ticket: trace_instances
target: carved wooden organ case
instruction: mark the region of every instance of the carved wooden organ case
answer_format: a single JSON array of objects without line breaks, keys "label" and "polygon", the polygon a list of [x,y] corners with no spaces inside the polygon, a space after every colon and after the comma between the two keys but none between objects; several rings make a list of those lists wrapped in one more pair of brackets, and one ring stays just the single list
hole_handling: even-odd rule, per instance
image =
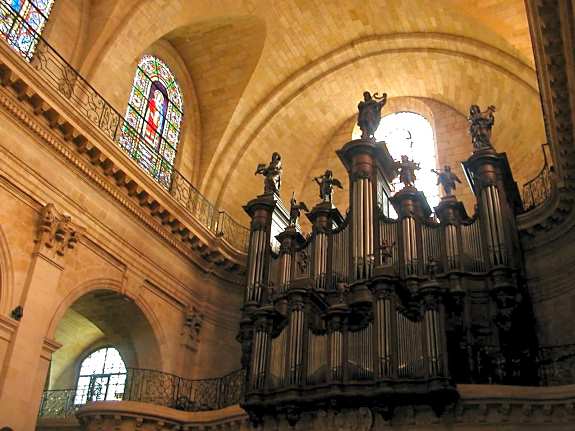
[{"label": "carved wooden organ case", "polygon": [[[406,187],[391,196],[390,185],[397,172],[384,144],[368,140],[352,140],[337,152],[349,175],[350,208],[345,219],[330,202],[320,202],[307,215],[314,229],[306,239],[291,225],[274,237],[280,245],[278,254],[271,250],[272,220],[278,207],[278,196],[264,193],[244,206],[252,220],[245,301],[238,339],[242,344],[242,365],[247,369],[246,388],[242,405],[255,422],[269,416],[286,415],[293,423],[302,411],[341,406],[368,406],[392,414],[394,407],[403,404],[429,404],[438,412],[457,399],[456,383],[510,383],[531,378],[533,372],[526,340],[533,337],[529,307],[522,286],[522,260],[515,223],[515,213],[521,204],[505,155],[491,149],[476,151],[463,165],[477,199],[477,213],[469,219],[462,204],[453,196],[443,197],[433,217],[424,195],[413,187]],[[395,209],[397,219],[388,218],[390,204]]]}]

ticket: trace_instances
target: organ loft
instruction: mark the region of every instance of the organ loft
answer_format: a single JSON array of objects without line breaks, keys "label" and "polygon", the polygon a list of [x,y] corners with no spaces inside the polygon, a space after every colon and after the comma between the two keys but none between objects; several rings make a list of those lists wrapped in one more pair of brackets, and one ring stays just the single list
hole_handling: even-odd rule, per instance
[{"label": "organ loft", "polygon": [[[251,218],[245,298],[238,337],[242,347],[242,365],[247,371],[243,406],[255,425],[283,419],[294,425],[303,418],[348,408],[389,419],[403,406],[428,406],[439,416],[458,405],[458,384],[535,384],[537,376],[532,312],[524,282],[524,267],[515,219],[522,205],[505,153],[498,153],[490,141],[495,109],[492,105],[482,112],[476,104],[469,109],[470,157],[461,163],[476,200],[475,212],[470,216],[456,196],[456,183],[461,182],[448,166],[436,174],[445,194],[433,212],[425,197],[414,185],[418,162],[403,156],[399,162],[392,159],[384,142],[377,142],[374,136],[386,97],[365,92],[357,116],[362,135],[336,151],[349,176],[349,191],[333,190],[342,184],[330,171],[315,179],[320,189],[320,199],[308,212],[306,204],[293,199],[289,218],[278,195],[281,174],[280,155],[275,153],[270,166],[260,165],[257,170],[265,176],[265,192],[248,202],[244,208]],[[334,207],[331,197],[334,192],[349,193],[350,208],[346,211]],[[302,209],[312,226],[310,235],[303,236],[298,220]],[[398,175],[403,186],[393,193],[392,182]]]}]

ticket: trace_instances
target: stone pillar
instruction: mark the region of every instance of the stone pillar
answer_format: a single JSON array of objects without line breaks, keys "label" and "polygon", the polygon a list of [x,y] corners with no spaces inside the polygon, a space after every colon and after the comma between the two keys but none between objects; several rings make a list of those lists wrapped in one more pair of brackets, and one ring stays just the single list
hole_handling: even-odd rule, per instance
[{"label": "stone pillar", "polygon": [[53,204],[48,204],[42,210],[35,250],[33,254],[28,276],[22,296],[23,316],[12,339],[0,378],[0,416],[3,420],[2,424],[21,431],[34,430],[37,419],[37,414],[52,353],[60,346],[53,341],[45,338],[46,330],[52,317],[51,312],[55,307],[57,289],[65,264],[65,253],[76,245],[79,235],[70,218],[57,212]]}]

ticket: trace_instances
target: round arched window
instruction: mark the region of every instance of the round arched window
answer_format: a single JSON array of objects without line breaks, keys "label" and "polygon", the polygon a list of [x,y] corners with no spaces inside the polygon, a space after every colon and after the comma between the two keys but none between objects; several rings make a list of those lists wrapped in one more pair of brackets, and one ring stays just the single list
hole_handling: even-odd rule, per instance
[{"label": "round arched window", "polygon": [[[381,119],[380,125],[375,133],[376,140],[385,142],[389,152],[395,160],[400,160],[401,156],[405,155],[420,164],[420,170],[416,171],[417,179],[415,183],[416,188],[424,193],[431,208],[437,206],[440,199],[436,176],[431,170],[437,168],[436,153],[436,146],[432,127],[428,120],[421,115],[413,112],[398,112],[387,115]],[[353,138],[359,138],[361,133],[356,125],[353,134]],[[397,178],[394,183],[397,191],[402,187]]]},{"label": "round arched window", "polygon": [[116,348],[110,347],[106,347],[95,351],[82,361],[79,374],[74,404],[83,404],[88,401],[105,400],[120,400],[123,396],[127,372],[125,364]]}]

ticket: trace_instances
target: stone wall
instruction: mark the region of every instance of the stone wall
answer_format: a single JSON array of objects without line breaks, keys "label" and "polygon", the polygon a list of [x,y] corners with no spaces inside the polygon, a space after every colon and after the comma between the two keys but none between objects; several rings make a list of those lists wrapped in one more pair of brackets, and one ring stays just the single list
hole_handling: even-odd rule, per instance
[{"label": "stone wall", "polygon": [[[235,341],[242,290],[236,279],[223,277],[221,270],[209,264],[201,265],[152,228],[145,216],[137,217],[125,207],[130,198],[119,189],[107,191],[86,177],[83,162],[71,163],[51,143],[64,141],[43,119],[25,108],[15,108],[19,103],[7,87],[1,87],[3,106],[0,116],[0,275],[0,424],[24,431],[34,429],[41,394],[52,362],[56,376],[49,382],[51,390],[57,385],[74,386],[80,360],[99,345],[117,344],[125,356],[127,365],[161,370],[189,378],[200,378],[218,376],[239,368],[239,345]],[[80,314],[91,317],[92,329],[78,320],[71,319],[68,312],[91,294],[108,298],[84,304]],[[200,316],[201,329],[192,331],[185,321],[191,312]],[[13,318],[12,311],[22,305],[23,317],[19,321]],[[14,109],[20,109],[20,117],[6,108],[7,102]],[[131,167],[140,176],[137,165]],[[54,354],[61,347],[62,354]]]}]

